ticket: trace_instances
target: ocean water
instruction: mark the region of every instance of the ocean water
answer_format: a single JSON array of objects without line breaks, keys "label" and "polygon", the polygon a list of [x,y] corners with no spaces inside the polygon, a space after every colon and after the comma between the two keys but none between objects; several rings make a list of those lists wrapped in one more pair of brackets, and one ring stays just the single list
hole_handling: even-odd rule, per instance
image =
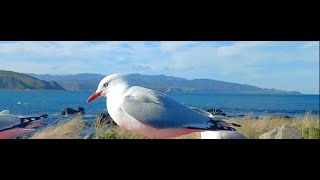
[{"label": "ocean water", "polygon": [[314,114],[319,114],[319,95],[261,95],[245,94],[225,94],[203,93],[196,93],[192,94],[184,93],[174,93],[169,95],[176,100],[186,105],[198,107],[206,109],[211,108],[218,108],[222,110],[228,114],[226,115],[251,115],[258,116],[264,114],[269,115],[273,115],[277,114],[293,116],[298,115],[304,115],[306,111],[310,111]]},{"label": "ocean water", "polygon": [[[296,115],[301,116],[307,111],[311,111],[315,114],[319,114],[319,95],[260,95],[226,94],[202,93],[169,93],[168,95],[177,101],[189,106],[199,107],[204,109],[213,108],[218,108],[227,113],[227,115],[249,115],[258,116],[262,114],[270,115],[279,114],[292,116]],[[51,122],[58,118],[64,118],[58,114],[66,107],[75,108],[80,106],[85,108],[85,114],[84,118],[89,121],[93,121],[95,114],[99,112],[107,112],[105,98],[100,98],[89,104],[87,102],[87,98],[92,94],[89,92],[53,92],[31,91],[0,91],[0,110],[9,109],[12,114],[26,116],[31,116],[43,114],[49,114]]]}]

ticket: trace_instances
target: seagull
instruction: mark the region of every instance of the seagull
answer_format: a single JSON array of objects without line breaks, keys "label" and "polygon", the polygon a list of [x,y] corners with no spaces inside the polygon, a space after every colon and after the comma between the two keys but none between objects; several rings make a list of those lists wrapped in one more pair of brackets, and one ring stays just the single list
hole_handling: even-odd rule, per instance
[{"label": "seagull", "polygon": [[135,86],[129,82],[126,75],[116,74],[112,74],[103,78],[98,85],[96,92],[89,97],[87,101],[89,103],[100,97],[104,97],[107,98],[106,104],[108,113],[111,117],[119,126],[153,139],[162,139],[177,138],[180,136],[196,132],[213,131],[235,131],[234,127],[239,127],[239,124],[225,122],[216,118],[207,112],[193,107],[189,107],[177,102],[163,93],[150,89],[138,86]]}]

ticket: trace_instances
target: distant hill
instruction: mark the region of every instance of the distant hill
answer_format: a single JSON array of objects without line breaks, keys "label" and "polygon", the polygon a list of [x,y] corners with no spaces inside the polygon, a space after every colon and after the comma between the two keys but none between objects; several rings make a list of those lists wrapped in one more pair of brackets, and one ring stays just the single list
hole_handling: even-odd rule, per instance
[{"label": "distant hill", "polygon": [[235,93],[258,94],[302,94],[295,91],[291,92],[273,89],[265,89],[250,85],[233,83],[215,80],[207,79],[201,79],[187,80],[187,79],[161,75],[151,75],[129,74],[128,77],[129,81],[136,85],[143,86],[158,90],[164,92],[195,92],[202,93],[206,92],[211,93]]},{"label": "distant hill", "polygon": [[48,81],[54,81],[58,82],[61,86],[67,90],[72,91],[91,91],[95,90],[96,86],[105,75],[97,74],[91,74],[87,73],[72,75],[54,75],[44,74],[38,75],[40,74],[33,74],[31,73],[27,75],[29,75],[34,77],[40,79]]},{"label": "distant hill", "polygon": [[[301,94],[300,92],[294,91],[291,92],[273,89],[265,89],[250,85],[233,83],[215,80],[207,79],[199,79],[189,80],[182,78],[160,75],[148,75],[134,74],[127,75],[130,84],[134,85],[141,86],[153,89],[163,92],[197,92],[201,93],[205,92],[222,93],[235,93],[258,94]],[[28,74],[39,79],[46,80],[56,81],[67,90],[78,91],[95,91],[99,82],[106,75],[96,74],[89,74],[85,74],[67,75],[48,75]]]},{"label": "distant hill", "polygon": [[66,90],[61,86],[57,83],[58,82],[52,81],[48,82],[43,80],[40,80],[34,77],[25,74],[9,71],[0,70],[0,89],[19,90]]}]

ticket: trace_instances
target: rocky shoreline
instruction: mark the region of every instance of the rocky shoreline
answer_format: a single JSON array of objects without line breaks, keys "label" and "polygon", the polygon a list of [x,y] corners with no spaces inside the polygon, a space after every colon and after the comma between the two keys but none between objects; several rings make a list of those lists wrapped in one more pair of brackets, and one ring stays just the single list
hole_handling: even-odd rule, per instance
[{"label": "rocky shoreline", "polygon": [[[227,115],[227,113],[218,108],[211,108],[209,109],[204,109],[202,110],[206,111],[215,116],[221,116],[225,118],[223,119],[234,118],[242,118],[246,116],[248,116],[243,114],[231,115]],[[68,107],[61,111],[60,114],[61,115],[73,116],[74,115],[79,115],[81,116],[85,114],[85,110],[84,108],[79,106],[80,107],[75,108],[75,109]],[[109,116],[108,112],[100,112],[95,114],[96,118],[100,117],[101,115],[101,119],[104,119],[108,122],[113,122],[112,118]],[[271,115],[269,116],[273,119],[276,118],[291,119],[294,117],[286,115],[282,115],[278,114],[280,115]],[[259,116],[250,116],[250,118],[255,119],[259,119]]]},{"label": "rocky shoreline", "polygon": [[[95,114],[95,119],[93,123],[88,123],[82,118],[85,113],[85,109],[83,107],[71,108],[67,107],[60,112],[60,115],[69,116],[71,120],[78,117],[85,122],[84,127],[94,129],[92,132],[88,133],[81,137],[81,139],[105,139],[106,133],[110,131],[110,129],[115,129],[119,127],[110,116],[107,112],[100,112]],[[269,131],[259,135],[259,139],[303,139],[303,137],[295,127],[288,125],[278,127]],[[220,109],[216,108],[212,108],[204,110],[215,116],[220,116],[223,120],[228,121],[229,119],[235,121],[240,122],[245,119],[253,120],[253,121],[262,119],[267,117],[253,117],[242,115],[235,115],[231,116],[224,112]],[[290,120],[295,118],[285,115],[273,115],[271,116],[266,116],[271,120],[275,120],[279,119],[284,120]],[[13,139],[28,139],[34,135],[31,134],[26,134]],[[56,126],[56,124],[53,124],[49,126]],[[109,138],[114,136],[112,135],[107,137]]]}]

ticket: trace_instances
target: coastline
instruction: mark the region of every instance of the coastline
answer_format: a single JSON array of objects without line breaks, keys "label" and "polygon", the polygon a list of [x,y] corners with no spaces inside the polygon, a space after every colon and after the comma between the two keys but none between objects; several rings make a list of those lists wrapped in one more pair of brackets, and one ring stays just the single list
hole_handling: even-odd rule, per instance
[{"label": "coastline", "polygon": [[62,90],[38,90],[26,89],[28,90],[24,89],[0,89],[0,91],[4,91],[9,92],[7,91],[11,92],[9,91],[20,92],[72,92],[74,91]]},{"label": "coastline", "polygon": [[[212,94],[231,95],[286,95],[291,96],[310,95],[314,95],[319,96],[320,94],[312,94],[294,93],[264,93],[256,92],[258,93],[246,92],[164,92],[162,93],[169,94]],[[6,91],[25,92],[92,92],[96,90],[45,90],[47,89],[43,90],[23,89],[1,89],[0,87],[0,91]]]},{"label": "coastline", "polygon": [[[303,116],[308,111],[312,111],[312,113],[318,115],[319,113],[319,95],[280,95],[236,94],[230,94],[222,93],[218,94],[214,93],[167,93],[168,96],[177,101],[187,106],[199,108],[205,110],[211,109],[213,108],[222,110],[228,117],[240,117],[249,116],[253,117],[279,115],[294,117],[295,116]],[[2,100],[0,103],[0,110],[8,109],[15,114],[22,115],[30,115],[42,114],[44,113],[53,115],[58,113],[65,108],[75,108],[79,106],[84,107],[87,115],[94,116],[96,113],[105,111],[105,99],[100,98],[97,102],[90,104],[87,103],[87,98],[95,91],[78,91],[56,90],[36,90],[6,89],[0,89],[0,96]]]}]

